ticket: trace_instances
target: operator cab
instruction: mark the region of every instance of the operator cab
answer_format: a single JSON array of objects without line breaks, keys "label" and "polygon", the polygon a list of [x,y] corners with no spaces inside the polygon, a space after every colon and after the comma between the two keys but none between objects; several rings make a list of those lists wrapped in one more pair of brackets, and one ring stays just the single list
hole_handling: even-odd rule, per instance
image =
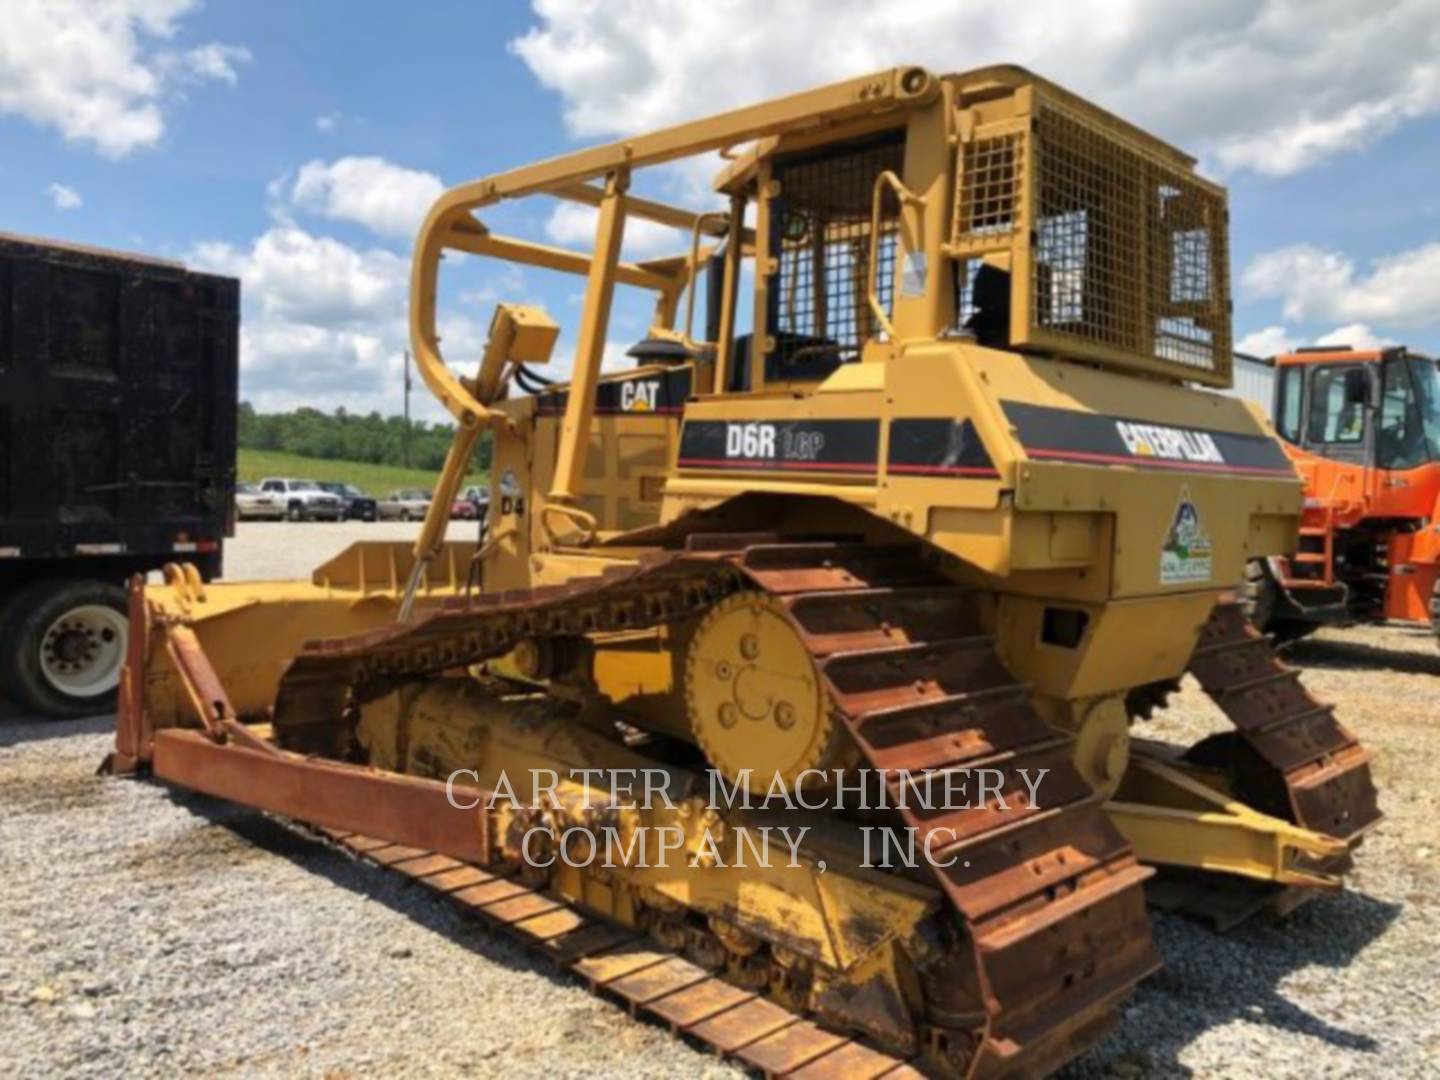
[{"label": "operator cab", "polygon": [[1430,462],[1440,462],[1440,366],[1431,358],[1399,348],[1371,351],[1326,346],[1306,349],[1277,358],[1275,413],[1278,433],[1289,443],[1333,460],[1394,470],[1412,469]]}]

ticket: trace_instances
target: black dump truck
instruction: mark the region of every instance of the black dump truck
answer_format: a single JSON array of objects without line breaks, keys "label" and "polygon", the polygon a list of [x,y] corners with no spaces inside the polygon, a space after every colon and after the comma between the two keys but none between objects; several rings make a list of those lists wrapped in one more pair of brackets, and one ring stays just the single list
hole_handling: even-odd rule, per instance
[{"label": "black dump truck", "polygon": [[238,361],[239,283],[234,279],[191,272],[178,263],[0,233],[0,696],[29,713],[64,717],[106,712],[113,703],[126,648],[126,580],[173,562],[193,562],[207,580],[221,573],[223,539],[233,532]]}]

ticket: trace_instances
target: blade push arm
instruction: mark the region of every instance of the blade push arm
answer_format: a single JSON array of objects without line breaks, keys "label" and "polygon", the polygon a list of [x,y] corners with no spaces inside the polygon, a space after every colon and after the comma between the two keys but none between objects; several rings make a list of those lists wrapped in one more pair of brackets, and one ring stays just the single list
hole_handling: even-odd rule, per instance
[{"label": "blade push arm", "polygon": [[[558,327],[540,308],[518,305],[500,304],[493,317],[486,346],[476,378],[472,380],[457,378],[446,369],[446,374],[484,411],[497,400],[504,385],[504,372],[507,364],[547,362],[558,334]],[[415,597],[429,563],[442,546],[453,503],[469,467],[481,424],[458,425],[414,550],[416,560],[408,579],[397,619],[402,622],[409,620]]]}]

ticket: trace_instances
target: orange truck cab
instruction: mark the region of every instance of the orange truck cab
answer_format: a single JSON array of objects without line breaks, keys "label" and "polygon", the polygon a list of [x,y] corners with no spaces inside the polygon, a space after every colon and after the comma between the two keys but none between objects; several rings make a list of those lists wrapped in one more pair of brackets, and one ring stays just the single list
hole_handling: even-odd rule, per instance
[{"label": "orange truck cab", "polygon": [[1357,350],[1344,347],[1320,347],[1278,356],[1274,361],[1274,421],[1285,447],[1304,482],[1306,495],[1297,550],[1293,556],[1272,558],[1251,567],[1256,622],[1283,637],[1297,637],[1322,624],[1392,620],[1429,622],[1440,633],[1440,376],[1436,360],[1400,348]]}]

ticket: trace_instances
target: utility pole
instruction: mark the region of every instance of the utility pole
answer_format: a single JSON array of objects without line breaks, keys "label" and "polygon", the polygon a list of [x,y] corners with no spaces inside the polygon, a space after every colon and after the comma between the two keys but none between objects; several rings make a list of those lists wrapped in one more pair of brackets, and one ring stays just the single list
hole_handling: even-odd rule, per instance
[{"label": "utility pole", "polygon": [[411,464],[410,448],[411,444],[411,418],[410,401],[412,385],[410,351],[406,348],[404,355],[403,395],[404,405],[404,425],[402,449],[404,467],[409,468]]}]

